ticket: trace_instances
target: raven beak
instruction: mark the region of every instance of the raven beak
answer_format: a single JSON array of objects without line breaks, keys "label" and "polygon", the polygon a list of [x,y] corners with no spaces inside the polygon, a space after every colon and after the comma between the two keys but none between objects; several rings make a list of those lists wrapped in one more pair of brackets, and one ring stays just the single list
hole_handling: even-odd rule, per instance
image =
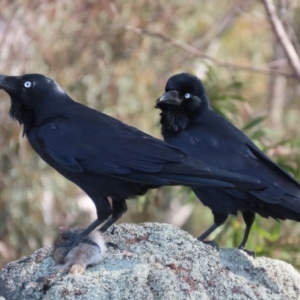
[{"label": "raven beak", "polygon": [[163,94],[157,101],[158,104],[163,103],[174,105],[180,106],[179,105],[181,104],[182,100],[182,99],[179,98],[179,94],[176,90],[172,90]]},{"label": "raven beak", "polygon": [[9,76],[0,75],[0,89],[1,89],[7,92],[13,92],[15,89],[15,87],[9,82],[8,81]]}]

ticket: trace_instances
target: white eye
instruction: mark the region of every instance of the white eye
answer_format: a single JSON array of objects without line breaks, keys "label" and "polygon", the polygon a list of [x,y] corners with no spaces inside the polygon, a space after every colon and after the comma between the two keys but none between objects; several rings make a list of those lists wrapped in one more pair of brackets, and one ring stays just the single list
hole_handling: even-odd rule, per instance
[{"label": "white eye", "polygon": [[27,80],[24,84],[25,89],[26,88],[28,88],[32,87],[32,82],[28,81]]},{"label": "white eye", "polygon": [[190,93],[186,93],[184,97],[187,99],[188,99],[192,96],[191,95]]}]

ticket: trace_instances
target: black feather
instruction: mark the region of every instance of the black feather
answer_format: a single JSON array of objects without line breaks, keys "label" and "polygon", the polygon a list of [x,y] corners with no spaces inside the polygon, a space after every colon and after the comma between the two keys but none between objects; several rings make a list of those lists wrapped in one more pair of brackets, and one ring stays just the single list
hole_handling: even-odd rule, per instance
[{"label": "black feather", "polygon": [[[126,199],[146,193],[146,190],[166,185],[214,186],[257,190],[265,187],[257,179],[225,171],[221,171],[216,168],[210,169],[209,165],[200,160],[195,159],[185,152],[163,141],[154,138],[113,118],[74,101],[51,79],[39,74],[28,74],[19,77],[11,76],[0,76],[0,88],[4,90],[10,95],[12,103],[10,111],[10,115],[24,126],[24,132],[33,148],[42,159],[68,179],[76,184],[89,195],[94,202],[97,210],[98,219],[79,235],[76,243],[83,239],[86,235],[103,221],[108,220],[100,229],[104,231],[126,212]],[[112,208],[107,198],[112,197]]]},{"label": "black feather", "polygon": [[[177,147],[189,153],[196,158],[200,158],[211,166],[224,170],[254,177],[267,186],[267,189],[259,191],[241,191],[218,187],[198,187],[192,189],[204,204],[210,207],[216,219],[221,219],[219,225],[224,222],[229,214],[236,215],[238,211],[242,211],[249,231],[253,221],[255,212],[264,217],[271,217],[275,219],[283,219],[300,220],[300,185],[294,178],[270,159],[261,151],[256,146],[246,135],[226,120],[212,109],[202,83],[197,77],[186,73],[182,73],[171,77],[167,82],[164,95],[156,101],[156,105],[161,111],[161,127],[164,140]],[[244,247],[248,236],[247,230],[241,246]],[[171,95],[176,95],[177,99],[172,102]],[[249,215],[253,217],[252,221],[246,222]],[[192,96],[187,99],[184,97],[187,93]],[[199,238],[206,237],[206,233]]]}]

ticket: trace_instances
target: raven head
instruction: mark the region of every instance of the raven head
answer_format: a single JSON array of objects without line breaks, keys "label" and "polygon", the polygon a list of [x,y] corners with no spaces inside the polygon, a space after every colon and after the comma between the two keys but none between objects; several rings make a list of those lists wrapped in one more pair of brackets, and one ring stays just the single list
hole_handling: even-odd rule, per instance
[{"label": "raven head", "polygon": [[156,102],[155,108],[159,108],[161,111],[161,124],[170,130],[175,131],[184,130],[190,122],[210,106],[209,101],[202,83],[197,77],[187,73],[182,73],[170,77],[165,88],[165,92]]},{"label": "raven head", "polygon": [[66,94],[57,83],[51,79],[41,74],[27,74],[20,76],[6,76],[0,75],[0,89],[4,90],[11,97],[11,107],[9,112],[11,117],[19,122],[20,124],[28,127],[32,124],[36,124],[40,122],[56,110],[65,97],[59,97]]}]

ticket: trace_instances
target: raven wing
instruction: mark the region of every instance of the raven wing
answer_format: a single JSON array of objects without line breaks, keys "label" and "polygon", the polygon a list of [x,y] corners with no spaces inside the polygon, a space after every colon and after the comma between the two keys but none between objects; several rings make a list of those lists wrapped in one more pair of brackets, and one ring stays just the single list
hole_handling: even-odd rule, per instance
[{"label": "raven wing", "polygon": [[195,157],[201,157],[201,159],[211,165],[227,171],[235,172],[253,177],[258,179],[269,188],[260,192],[253,192],[258,198],[266,202],[274,204],[278,203],[283,200],[285,201],[287,206],[299,200],[300,196],[300,184],[289,174],[270,159],[243,133],[216,113],[212,111],[208,111],[205,116],[203,115],[195,122],[191,123],[187,129],[179,133],[165,133],[164,137],[166,141],[180,148]]},{"label": "raven wing", "polygon": [[194,160],[186,153],[168,144],[108,116],[99,113],[96,121],[92,118],[88,119],[56,118],[49,121],[37,129],[35,135],[38,142],[55,161],[70,172],[79,172],[88,171],[123,178],[129,181],[154,185],[200,185],[224,187],[232,187],[240,185],[244,188],[263,188],[258,180],[249,177],[220,170],[216,168],[210,169],[208,165],[198,160]]}]

